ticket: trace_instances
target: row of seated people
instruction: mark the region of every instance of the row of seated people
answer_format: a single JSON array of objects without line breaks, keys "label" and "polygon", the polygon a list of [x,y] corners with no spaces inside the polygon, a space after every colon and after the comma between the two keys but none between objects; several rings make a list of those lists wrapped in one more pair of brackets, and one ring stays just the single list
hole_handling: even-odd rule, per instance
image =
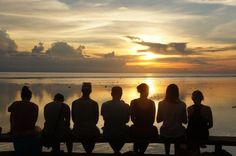
[{"label": "row of seated people", "polygon": [[[148,98],[149,88],[147,84],[143,83],[137,86],[137,90],[140,94],[140,97],[131,101],[130,105],[126,104],[122,99],[122,88],[118,86],[113,87],[111,91],[112,99],[102,104],[101,113],[104,121],[103,132],[103,137],[106,138],[115,153],[118,154],[128,138],[134,139],[133,149],[135,153],[139,153],[143,154],[146,150],[148,146],[148,140],[157,136],[167,140],[182,140],[187,138],[191,140],[188,145],[190,151],[200,154],[200,144],[195,140],[202,139],[206,139],[209,135],[209,130],[213,125],[212,113],[210,107],[202,104],[203,96],[202,92],[198,90],[192,93],[192,100],[195,103],[186,109],[186,104],[180,100],[178,86],[174,84],[170,84],[167,88],[164,100],[160,101],[158,105],[158,110],[156,120],[157,123],[162,123],[159,134],[157,128],[154,126],[156,110],[154,101]],[[11,128],[10,133],[14,138],[13,143],[17,156],[25,156],[27,152],[35,156],[39,155],[42,149],[42,145],[48,147],[52,147],[52,152],[57,153],[60,151],[60,140],[64,140],[67,146],[68,154],[72,153],[72,138],[79,138],[87,154],[93,151],[96,141],[100,136],[100,131],[97,126],[99,118],[99,110],[98,103],[90,98],[92,90],[91,83],[83,83],[81,91],[83,95],[72,103],[72,109],[70,112],[70,107],[64,103],[64,96],[61,94],[56,94],[53,101],[47,104],[44,109],[45,124],[42,130],[36,126],[38,115],[38,107],[35,103],[31,102],[32,92],[28,87],[24,86],[21,92],[22,101],[17,101],[9,106]],[[170,144],[166,143],[164,148],[167,156],[170,152]],[[180,145],[176,143],[175,148],[176,155],[180,150]],[[72,116],[72,120],[74,124],[72,131],[70,128],[70,116]],[[130,117],[133,124],[129,128],[128,124]],[[187,129],[182,125],[188,123]]]}]

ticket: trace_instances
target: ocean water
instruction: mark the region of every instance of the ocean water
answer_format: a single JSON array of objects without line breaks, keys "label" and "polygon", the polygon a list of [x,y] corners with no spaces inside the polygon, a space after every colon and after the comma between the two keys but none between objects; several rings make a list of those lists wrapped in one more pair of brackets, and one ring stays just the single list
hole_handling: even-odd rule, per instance
[{"label": "ocean water", "polygon": [[[40,127],[43,127],[44,120],[43,115],[43,109],[45,105],[51,101],[56,93],[61,93],[65,96],[67,105],[71,106],[72,101],[80,97],[81,93],[80,92],[82,82],[91,82],[93,86],[93,91],[90,97],[99,103],[100,109],[103,102],[111,99],[110,91],[113,86],[118,85],[123,88],[123,95],[122,99],[129,104],[132,99],[140,97],[136,90],[136,86],[141,83],[147,83],[150,88],[150,93],[149,97],[154,100],[157,106],[158,102],[164,98],[166,87],[173,82],[179,86],[180,90],[181,99],[186,102],[187,106],[192,105],[191,94],[194,90],[201,90],[203,93],[205,98],[203,103],[210,106],[212,109],[214,121],[214,126],[210,131],[210,135],[225,136],[236,136],[236,109],[231,108],[236,104],[236,79],[235,75],[223,75],[217,74],[213,75],[205,74],[155,74],[127,73],[123,74],[119,73],[68,73],[0,73],[0,125],[3,129],[3,132],[9,132],[9,114],[7,111],[8,106],[15,100],[20,100],[20,91],[23,85],[27,85],[32,89],[33,93],[32,101],[39,105],[39,117],[37,123]],[[151,144],[146,153],[162,153],[164,150],[163,145]],[[94,152],[112,152],[112,151],[108,144],[97,144]],[[12,150],[12,144],[0,144],[0,150]],[[235,155],[236,155],[236,147],[223,147]],[[78,144],[74,146],[74,151],[83,151],[82,145]],[[128,144],[121,150],[124,151],[132,150],[132,145]],[[103,122],[101,115],[97,126],[101,129]],[[204,150],[213,151],[212,146]],[[160,124],[155,123],[156,127],[160,128]],[[74,126],[72,122],[70,126]]]}]

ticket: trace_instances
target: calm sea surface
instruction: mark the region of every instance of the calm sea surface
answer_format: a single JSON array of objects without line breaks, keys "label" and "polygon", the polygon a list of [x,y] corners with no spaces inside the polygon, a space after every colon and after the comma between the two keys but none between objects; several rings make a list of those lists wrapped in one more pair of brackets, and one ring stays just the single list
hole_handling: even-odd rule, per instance
[{"label": "calm sea surface", "polygon": [[[91,97],[98,102],[101,108],[102,103],[111,99],[110,94],[111,87],[118,85],[123,88],[123,95],[122,99],[129,104],[132,99],[137,98],[139,95],[136,90],[136,86],[141,83],[147,83],[150,88],[150,98],[155,101],[156,104],[163,99],[167,85],[173,83],[177,84],[180,89],[181,99],[186,102],[187,106],[192,105],[191,94],[196,89],[200,90],[204,93],[205,99],[203,103],[210,106],[212,109],[214,121],[214,126],[210,131],[211,135],[215,135],[236,136],[236,110],[231,107],[236,105],[236,79],[235,75],[219,75],[179,74],[126,74],[85,73],[81,74],[77,73],[0,73],[0,126],[3,127],[3,132],[9,132],[9,114],[7,111],[8,106],[15,100],[20,100],[20,91],[23,85],[27,85],[32,89],[33,93],[32,101],[39,105],[39,116],[37,124],[42,127],[44,122],[43,111],[44,106],[51,101],[56,93],[61,93],[65,95],[67,105],[71,106],[72,101],[80,97],[81,93],[80,92],[82,82],[91,82],[93,86],[93,91]],[[163,152],[163,145],[150,145],[147,152],[152,153],[159,153]],[[96,145],[95,152],[111,152],[110,147],[106,144]],[[10,150],[13,147],[9,144],[0,144],[0,149]],[[132,146],[127,144],[123,149],[123,151],[131,150]],[[101,128],[104,123],[101,116],[98,125]],[[82,150],[81,144],[75,147],[76,152]],[[225,148],[231,151],[236,153],[235,147],[230,148]],[[160,125],[155,123],[155,124],[159,129]],[[208,148],[208,150],[212,150],[212,148]]]}]

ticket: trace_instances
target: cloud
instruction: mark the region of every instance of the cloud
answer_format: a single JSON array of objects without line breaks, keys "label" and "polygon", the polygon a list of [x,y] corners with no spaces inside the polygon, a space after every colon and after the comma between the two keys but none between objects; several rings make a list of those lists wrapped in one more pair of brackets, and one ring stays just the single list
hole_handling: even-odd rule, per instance
[{"label": "cloud", "polygon": [[159,43],[147,42],[143,41],[141,38],[133,36],[127,36],[125,37],[131,40],[131,41],[140,45],[148,47],[145,49],[141,49],[136,52],[151,52],[166,55],[189,55],[194,53],[191,50],[187,49],[187,43],[181,43],[174,42],[166,44]]},{"label": "cloud", "polygon": [[186,0],[189,2],[198,3],[213,4],[219,4],[232,6],[236,6],[236,1],[234,0]]},{"label": "cloud", "polygon": [[12,52],[16,51],[17,47],[17,46],[14,40],[11,39],[8,33],[4,30],[0,29],[0,52]]},{"label": "cloud", "polygon": [[43,43],[41,41],[38,45],[34,46],[31,52],[33,53],[31,54],[37,54],[35,55],[42,53],[44,49]]},{"label": "cloud", "polygon": [[46,53],[50,55],[50,56],[63,57],[83,57],[83,49],[86,47],[82,46],[81,46],[76,49],[72,46],[70,45],[66,42],[56,42],[54,43],[53,43],[49,49],[48,49]]},{"label": "cloud", "polygon": [[236,50],[236,44],[230,46],[216,47],[187,47],[187,42],[177,43],[178,42],[173,42],[166,44],[159,43],[147,42],[143,41],[141,38],[133,36],[126,36],[126,38],[130,39],[132,42],[146,47],[148,48],[144,49],[140,49],[136,51],[139,52],[150,52],[165,55],[184,55],[182,56],[189,55],[197,55],[212,52],[221,52],[233,50]]},{"label": "cloud", "polygon": [[194,48],[195,51],[202,52],[221,52],[233,50],[236,50],[236,45],[231,45],[233,46],[227,46],[216,48],[218,47],[198,47]]},{"label": "cloud", "polygon": [[234,21],[227,22],[219,25],[215,27],[208,33],[208,37],[213,39],[222,41],[233,42],[235,43],[236,41],[236,28],[235,30],[236,24],[236,20],[232,20]]}]

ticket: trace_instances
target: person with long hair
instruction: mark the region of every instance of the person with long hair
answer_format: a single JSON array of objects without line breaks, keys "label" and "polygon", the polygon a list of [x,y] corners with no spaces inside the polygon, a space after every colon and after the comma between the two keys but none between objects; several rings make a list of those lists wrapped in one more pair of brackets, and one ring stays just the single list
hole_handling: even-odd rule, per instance
[{"label": "person with long hair", "polygon": [[212,112],[210,107],[203,104],[202,103],[203,99],[204,101],[204,97],[201,91],[197,90],[192,93],[192,99],[194,103],[193,105],[189,106],[187,110],[188,112],[188,119],[187,136],[189,143],[189,148],[191,151],[192,152],[198,155],[200,155],[200,143],[203,139],[204,140],[208,139],[209,133],[209,129],[213,127],[213,121]]},{"label": "person with long hair", "polygon": [[136,153],[143,154],[146,150],[149,144],[149,140],[155,137],[159,134],[158,133],[157,129],[153,124],[155,120],[155,116],[156,110],[154,101],[148,98],[149,92],[149,87],[147,84],[143,83],[137,86],[137,90],[140,94],[140,97],[131,101],[130,108],[131,106],[131,119],[133,123],[131,127],[131,137],[133,138],[134,142],[134,152]]},{"label": "person with long hair", "polygon": [[[165,99],[159,102],[158,107],[157,119],[157,123],[163,122],[163,123],[160,129],[160,134],[162,138],[166,140],[167,143],[165,143],[165,149],[166,155],[169,155],[170,151],[170,145],[168,142],[169,140],[173,140],[177,142],[179,141],[180,140],[185,139],[185,127],[182,125],[187,123],[186,106],[184,102],[180,100],[179,95],[179,89],[177,85],[175,84],[171,84],[167,87],[166,92]],[[180,145],[177,143],[175,145],[175,153],[177,154],[179,153]]]}]

